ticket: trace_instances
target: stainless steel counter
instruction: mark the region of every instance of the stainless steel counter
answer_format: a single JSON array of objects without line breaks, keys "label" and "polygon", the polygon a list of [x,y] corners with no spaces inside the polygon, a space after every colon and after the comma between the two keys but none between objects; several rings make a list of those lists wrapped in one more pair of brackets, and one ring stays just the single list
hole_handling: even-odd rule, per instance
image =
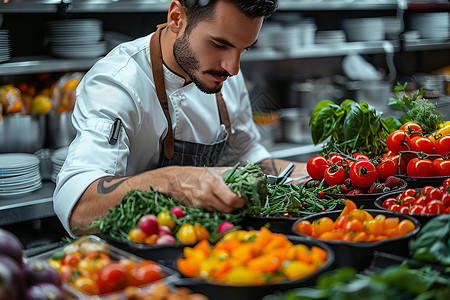
[{"label": "stainless steel counter", "polygon": [[27,221],[40,219],[48,217],[55,216],[52,199],[53,192],[55,188],[55,184],[50,181],[43,181],[43,186],[37,191],[14,197],[0,197],[0,226]]}]

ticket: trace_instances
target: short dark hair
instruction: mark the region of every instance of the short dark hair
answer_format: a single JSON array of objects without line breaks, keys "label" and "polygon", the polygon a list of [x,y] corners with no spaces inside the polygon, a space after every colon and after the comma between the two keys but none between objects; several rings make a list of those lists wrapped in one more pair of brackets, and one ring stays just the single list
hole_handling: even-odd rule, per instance
[{"label": "short dark hair", "polygon": [[[215,5],[220,0],[179,0],[185,10],[188,24],[186,30],[187,34],[201,21],[213,20]],[[277,8],[278,4],[278,0],[224,0],[232,3],[243,13],[250,18],[255,18],[260,17],[267,18],[273,14]]]}]

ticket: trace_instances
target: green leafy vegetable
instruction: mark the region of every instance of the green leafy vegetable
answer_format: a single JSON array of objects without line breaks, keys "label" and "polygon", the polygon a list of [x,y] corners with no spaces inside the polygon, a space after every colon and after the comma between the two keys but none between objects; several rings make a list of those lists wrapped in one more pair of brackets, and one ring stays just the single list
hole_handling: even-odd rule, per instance
[{"label": "green leafy vegetable", "polygon": [[246,213],[246,210],[240,210],[233,214],[214,212],[208,212],[198,207],[188,207],[183,205],[173,198],[164,195],[153,190],[149,192],[135,189],[129,192],[122,198],[120,203],[113,208],[109,209],[107,215],[101,218],[97,218],[92,221],[90,225],[98,228],[102,233],[123,241],[129,241],[128,233],[130,230],[137,227],[138,220],[145,214],[152,214],[156,215],[160,212],[166,210],[170,211],[173,206],[180,206],[185,214],[181,219],[174,218],[176,225],[173,231],[175,233],[182,224],[193,224],[197,223],[208,229],[213,239],[221,222],[226,221],[235,224],[242,220]]},{"label": "green leafy vegetable", "polygon": [[[410,97],[406,91],[407,82],[404,85],[398,83],[394,88],[394,97],[389,99],[389,106],[400,109],[405,113],[397,123],[401,124],[397,127],[394,125],[389,127],[391,131],[398,129],[400,125],[410,121],[416,122],[421,126],[424,133],[430,133],[438,129],[440,124],[444,121],[444,115],[437,111],[435,105],[431,103],[426,99],[421,99],[424,89],[423,87],[418,90]],[[400,99],[399,93],[403,94]]]},{"label": "green leafy vegetable", "polygon": [[380,155],[384,152],[386,146],[385,141],[389,131],[387,126],[382,117],[382,112],[377,111],[374,107],[364,102],[358,102],[348,99],[338,105],[329,100],[324,100],[318,103],[312,113],[309,124],[311,129],[311,134],[314,145],[328,140],[323,149],[324,155],[334,151],[338,148],[340,152],[350,155],[357,152],[373,157]]}]

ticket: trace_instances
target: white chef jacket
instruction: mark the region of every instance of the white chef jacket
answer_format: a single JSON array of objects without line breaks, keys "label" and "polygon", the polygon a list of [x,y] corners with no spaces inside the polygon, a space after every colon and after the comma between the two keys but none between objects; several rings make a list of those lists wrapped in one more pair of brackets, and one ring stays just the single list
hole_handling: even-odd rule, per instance
[{"label": "white chef jacket", "polygon": [[[119,45],[92,67],[83,78],[76,91],[76,102],[72,117],[72,121],[77,133],[75,138],[69,147],[67,158],[58,176],[53,199],[55,212],[67,231],[71,233],[68,222],[72,209],[83,192],[93,181],[106,176],[128,176],[138,174],[158,167],[162,149],[162,142],[167,132],[168,124],[156,94],[151,67],[149,49],[150,35]],[[164,74],[174,139],[207,144],[214,143],[222,136],[224,128],[221,124],[215,95],[202,93],[192,82],[184,87],[184,79],[171,71],[164,64]],[[232,131],[235,137],[233,143],[228,145],[228,152],[219,162],[219,166],[231,166],[237,163],[258,162],[270,157],[269,153],[258,141],[260,137],[252,118],[251,106],[242,73],[231,77],[223,83],[222,94],[228,110]],[[117,143],[112,146],[108,142],[113,123],[117,117],[122,121]]]}]

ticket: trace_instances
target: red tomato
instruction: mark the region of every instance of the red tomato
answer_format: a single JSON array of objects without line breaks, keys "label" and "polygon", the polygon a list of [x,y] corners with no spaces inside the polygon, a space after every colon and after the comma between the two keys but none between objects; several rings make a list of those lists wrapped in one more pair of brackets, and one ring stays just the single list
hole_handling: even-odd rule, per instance
[{"label": "red tomato", "polygon": [[448,179],[445,179],[442,186],[443,186],[445,190],[446,189],[450,186],[450,178],[446,178]]},{"label": "red tomato", "polygon": [[384,200],[382,204],[382,207],[387,209],[388,208],[392,205],[395,204],[397,204],[397,200],[394,198],[389,198],[385,200]]},{"label": "red tomato", "polygon": [[308,174],[314,179],[317,180],[321,180],[324,178],[324,174],[325,170],[329,167],[329,164],[325,157],[321,155],[313,155],[307,162],[307,166],[306,166]]},{"label": "red tomato", "polygon": [[117,262],[111,262],[100,269],[98,276],[97,283],[101,293],[107,293],[123,289],[127,286],[128,275],[127,270],[125,266]]},{"label": "red tomato", "polygon": [[400,211],[402,213],[409,213],[410,211],[410,210],[409,206],[403,205],[405,206],[401,206]]},{"label": "red tomato", "polygon": [[409,196],[402,198],[401,203],[404,205],[409,205],[407,206],[414,204],[416,200],[415,197]]},{"label": "red tomato", "polygon": [[415,136],[417,137],[413,137],[410,141],[410,149],[411,151],[422,152],[429,154],[434,154],[434,145],[433,141],[429,138],[425,136]]},{"label": "red tomato", "polygon": [[409,150],[409,146],[411,138],[410,137],[405,130],[396,130],[389,135],[386,142],[389,149],[390,150],[395,153],[399,153],[401,151],[405,151]]},{"label": "red tomato", "polygon": [[443,195],[443,192],[438,188],[428,189],[426,195],[427,201],[436,200],[441,200]]},{"label": "red tomato", "polygon": [[410,121],[405,123],[401,126],[400,126],[399,130],[405,130],[410,136],[412,138],[416,136],[421,136],[423,133],[421,126],[415,122]]},{"label": "red tomato", "polygon": [[434,168],[433,163],[431,160],[427,159],[420,159],[416,157],[416,158],[411,159],[407,166],[407,175],[411,177],[433,177],[434,175]]},{"label": "red tomato", "polygon": [[435,149],[435,153],[442,155],[440,156],[446,157],[450,152],[450,135],[445,135],[435,141],[434,145]]},{"label": "red tomato", "polygon": [[392,159],[388,157],[382,160],[376,167],[377,173],[377,175],[380,180],[384,180],[390,176],[392,176],[396,174],[397,168],[396,162]]},{"label": "red tomato", "polygon": [[162,269],[158,264],[154,263],[148,263],[146,264],[140,264],[135,271],[132,279],[133,285],[137,286],[153,282],[162,278]]},{"label": "red tomato", "polygon": [[406,168],[406,162],[402,154],[402,158],[399,164],[399,161],[400,155],[398,154],[395,155],[390,157],[394,162],[396,166],[396,173],[394,174],[400,174],[398,175],[405,174]]},{"label": "red tomato", "polygon": [[433,161],[433,163],[435,176],[450,176],[450,160],[443,160],[442,158],[438,158]]},{"label": "red tomato", "polygon": [[423,212],[424,206],[418,205],[413,205],[410,209],[410,213],[415,214],[421,214],[422,210]]},{"label": "red tomato", "polygon": [[426,213],[431,214],[445,214],[446,212],[446,208],[442,202],[443,201],[437,200],[431,200],[426,206]]},{"label": "red tomato", "polygon": [[401,195],[400,199],[404,198],[408,196],[410,196],[414,197],[416,195],[416,191],[413,189],[409,189],[411,188],[404,190],[401,194]]},{"label": "red tomato", "polygon": [[343,183],[346,177],[344,169],[340,167],[334,166],[336,167],[329,167],[325,170],[324,174],[324,178],[327,184],[332,185],[339,185]]},{"label": "red tomato", "polygon": [[446,192],[445,191],[441,199],[441,200],[445,206],[446,207],[450,207],[450,193]]},{"label": "red tomato", "polygon": [[345,158],[345,157],[341,155],[336,153],[331,153],[333,154],[330,154],[328,161],[331,163],[336,163],[341,162],[346,159]]},{"label": "red tomato", "polygon": [[433,189],[435,188],[432,186],[425,186],[423,187],[422,188],[420,192],[421,195],[426,195],[428,190]]},{"label": "red tomato", "polygon": [[353,156],[356,160],[369,160],[369,157],[367,155],[360,153],[354,153]]},{"label": "red tomato", "polygon": [[414,203],[416,205],[425,207],[428,202],[427,197],[423,195],[419,197],[418,197]]},{"label": "red tomato", "polygon": [[362,160],[354,163],[350,170],[350,179],[355,186],[361,188],[365,188],[370,186],[377,178],[377,172],[375,166],[370,161],[366,160]]},{"label": "red tomato", "polygon": [[394,204],[392,205],[387,209],[394,211],[399,212],[400,212],[401,206],[398,204]]}]

